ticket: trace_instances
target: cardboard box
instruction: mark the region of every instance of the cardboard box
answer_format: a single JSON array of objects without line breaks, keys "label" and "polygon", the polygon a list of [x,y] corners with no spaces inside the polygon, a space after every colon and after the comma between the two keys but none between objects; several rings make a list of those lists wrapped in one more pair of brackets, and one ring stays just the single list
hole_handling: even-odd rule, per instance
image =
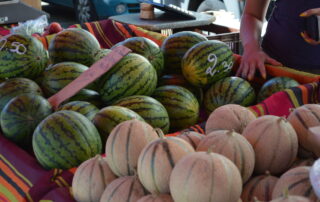
[{"label": "cardboard box", "polygon": [[41,0],[20,0],[23,2],[33,7],[34,8],[41,10]]}]

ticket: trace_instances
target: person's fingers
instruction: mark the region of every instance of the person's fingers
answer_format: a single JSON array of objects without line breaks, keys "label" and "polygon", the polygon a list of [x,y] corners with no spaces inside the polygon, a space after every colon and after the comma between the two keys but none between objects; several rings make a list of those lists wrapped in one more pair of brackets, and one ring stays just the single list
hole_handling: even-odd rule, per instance
[{"label": "person's fingers", "polygon": [[239,77],[241,76],[239,75],[241,75],[244,64],[243,62],[242,62],[239,67],[236,73],[236,76]]},{"label": "person's fingers", "polygon": [[308,17],[314,15],[320,15],[320,8],[312,8],[314,9],[310,9],[305,11],[300,14],[300,17]]},{"label": "person's fingers", "polygon": [[256,70],[256,65],[254,64],[250,64],[249,69],[249,71],[247,75],[248,80],[251,81],[253,78],[255,74]]},{"label": "person's fingers", "polygon": [[320,43],[320,41],[316,41],[309,36],[306,32],[301,32],[300,34],[303,39],[308,43],[312,45],[319,45]]},{"label": "person's fingers", "polygon": [[282,64],[278,61],[272,58],[268,57],[267,57],[265,61],[266,63],[276,66],[282,66]]},{"label": "person's fingers", "polygon": [[241,77],[243,78],[247,78],[248,73],[250,66],[250,62],[248,65],[248,63],[244,65],[242,70]]},{"label": "person's fingers", "polygon": [[266,76],[266,71],[265,64],[262,62],[260,62],[256,65],[258,65],[258,68],[260,73],[262,77],[262,78],[266,79],[267,75]]}]

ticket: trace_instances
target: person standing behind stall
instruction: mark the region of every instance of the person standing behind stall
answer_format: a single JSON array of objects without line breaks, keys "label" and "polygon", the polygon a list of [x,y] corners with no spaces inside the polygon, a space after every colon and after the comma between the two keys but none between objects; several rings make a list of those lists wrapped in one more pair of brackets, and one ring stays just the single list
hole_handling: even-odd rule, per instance
[{"label": "person standing behind stall", "polygon": [[262,44],[259,43],[261,34],[262,27],[270,0],[247,0],[241,20],[240,35],[244,50],[241,63],[236,75],[251,80],[254,76],[256,71],[259,71],[263,78],[266,78],[265,63],[278,66],[285,66],[299,70],[312,73],[320,74],[320,42],[316,41],[314,37],[310,38],[312,33],[317,38],[318,24],[316,16],[320,16],[320,0],[277,0],[272,14],[268,22],[266,33],[263,37]]}]

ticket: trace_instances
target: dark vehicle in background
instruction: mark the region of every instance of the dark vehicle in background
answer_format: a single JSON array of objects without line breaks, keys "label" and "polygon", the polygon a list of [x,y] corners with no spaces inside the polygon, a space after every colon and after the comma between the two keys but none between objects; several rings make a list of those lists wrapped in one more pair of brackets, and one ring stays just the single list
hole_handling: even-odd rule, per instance
[{"label": "dark vehicle in background", "polygon": [[41,0],[48,3],[50,3],[65,6],[73,8],[76,14],[78,21],[82,23],[87,22],[93,21],[101,19],[105,19],[111,16],[132,13],[136,13],[140,11],[140,3],[136,0]]}]

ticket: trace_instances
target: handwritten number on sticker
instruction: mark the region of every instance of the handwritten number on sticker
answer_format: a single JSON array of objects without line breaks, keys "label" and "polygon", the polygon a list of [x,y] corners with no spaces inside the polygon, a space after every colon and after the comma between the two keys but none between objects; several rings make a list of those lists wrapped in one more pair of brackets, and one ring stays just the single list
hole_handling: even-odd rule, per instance
[{"label": "handwritten number on sticker", "polygon": [[[27,51],[27,49],[24,44],[22,44],[18,42],[12,42],[11,44],[11,48],[9,50],[10,52],[20,54],[18,55],[22,55],[26,53]],[[6,45],[8,41],[6,40],[8,39],[4,39],[0,40],[0,51],[2,51]]]},{"label": "handwritten number on sticker", "polygon": [[13,48],[9,50],[13,53],[16,53],[20,55],[22,55],[26,53],[27,49],[24,45],[18,42],[13,42],[11,45]]},{"label": "handwritten number on sticker", "polygon": [[212,66],[208,67],[206,71],[206,74],[210,74],[212,77],[216,72],[216,70],[215,70],[217,62],[217,56],[213,53],[212,53],[208,55],[208,59],[207,59],[209,63],[213,63]]},{"label": "handwritten number on sticker", "polygon": [[5,46],[7,42],[7,40],[5,39],[0,39],[0,51],[2,51],[2,50]]}]

